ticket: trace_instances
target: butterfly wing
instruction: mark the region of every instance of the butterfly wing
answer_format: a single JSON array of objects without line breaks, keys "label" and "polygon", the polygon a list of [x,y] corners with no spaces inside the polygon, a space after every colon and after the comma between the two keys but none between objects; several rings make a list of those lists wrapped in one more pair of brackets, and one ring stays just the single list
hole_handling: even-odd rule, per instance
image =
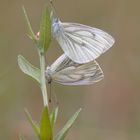
[{"label": "butterfly wing", "polygon": [[67,56],[72,60],[75,62],[80,63],[86,63],[96,59],[97,58],[102,54],[108,50],[113,45],[115,41],[113,37],[107,33],[99,29],[90,27],[85,25],[74,23],[61,23],[58,19],[58,22],[56,22],[53,25],[54,30],[53,31],[54,36]]},{"label": "butterfly wing", "polygon": [[102,71],[100,67],[96,61],[94,61],[84,64],[79,64],[74,62],[70,59],[64,54],[58,58],[51,66],[50,69],[50,73],[52,80],[58,83],[60,83],[64,85],[87,85],[92,84],[101,80],[104,76]]}]

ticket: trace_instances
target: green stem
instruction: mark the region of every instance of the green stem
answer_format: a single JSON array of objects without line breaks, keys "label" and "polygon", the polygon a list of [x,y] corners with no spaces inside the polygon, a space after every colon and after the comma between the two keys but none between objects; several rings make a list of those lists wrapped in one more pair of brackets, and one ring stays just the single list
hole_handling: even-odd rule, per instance
[{"label": "green stem", "polygon": [[43,53],[39,51],[40,62],[41,76],[41,86],[40,84],[41,88],[41,89],[43,97],[44,106],[47,106],[48,108],[48,100],[47,91],[46,84],[45,71],[46,67],[45,66],[45,53]]}]

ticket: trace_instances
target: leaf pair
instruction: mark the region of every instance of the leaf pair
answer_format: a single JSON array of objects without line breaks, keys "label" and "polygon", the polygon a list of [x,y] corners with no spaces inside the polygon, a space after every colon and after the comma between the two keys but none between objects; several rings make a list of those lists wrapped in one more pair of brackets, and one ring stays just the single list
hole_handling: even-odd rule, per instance
[{"label": "leaf pair", "polygon": [[[64,140],[65,137],[72,126],[73,125],[81,110],[80,108],[70,119],[65,125],[57,134],[54,138],[53,135],[53,128],[55,124],[57,118],[58,112],[58,108],[55,109],[49,117],[48,108],[46,107],[45,106],[42,114],[40,124],[40,128],[39,126],[32,118],[28,111],[25,108],[25,112],[29,122],[30,122],[31,125],[39,139],[40,140]],[[21,136],[18,138],[21,140],[26,140]]]},{"label": "leaf pair", "polygon": [[28,29],[29,35],[29,36],[33,41],[36,45],[39,50],[44,53],[46,52],[48,48],[51,41],[51,21],[49,12],[47,7],[46,5],[44,9],[43,9],[41,21],[40,26],[39,35],[39,39],[35,33],[34,34],[33,30],[28,17],[26,11],[24,7],[23,6],[23,10],[24,14]]},{"label": "leaf pair", "polygon": [[28,120],[30,123],[33,129],[37,136],[38,136],[39,140],[52,140],[53,138],[52,121],[53,123],[55,119],[56,120],[58,109],[56,108],[53,114],[54,114],[53,119],[53,121],[51,120],[49,115],[48,108],[46,107],[44,107],[44,110],[43,110],[40,122],[40,126],[33,120],[31,116],[27,110],[25,110],[26,115],[28,119]]}]

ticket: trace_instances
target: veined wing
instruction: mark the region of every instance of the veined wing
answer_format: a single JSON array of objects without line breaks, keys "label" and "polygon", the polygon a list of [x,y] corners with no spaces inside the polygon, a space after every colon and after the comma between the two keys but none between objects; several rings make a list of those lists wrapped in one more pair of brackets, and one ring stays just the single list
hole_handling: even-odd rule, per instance
[{"label": "veined wing", "polygon": [[96,61],[94,61],[84,64],[79,64],[74,62],[70,59],[64,54],[58,58],[50,67],[50,72],[49,72],[51,77],[54,82],[60,83],[64,85],[87,85],[92,84],[101,80],[104,76],[102,71],[100,67]]},{"label": "veined wing", "polygon": [[73,66],[77,66],[81,65],[75,62],[70,59],[69,58],[65,53],[63,54],[51,65],[50,70],[52,73],[56,73],[66,68]]},{"label": "veined wing", "polygon": [[[57,25],[57,29],[59,28],[61,29],[57,30],[57,34],[58,35],[54,35],[56,39],[65,53],[69,58],[75,62],[80,63],[86,63],[96,59],[97,58],[102,54],[108,50],[113,45],[115,41],[113,37],[107,33],[99,29],[90,27],[85,25],[74,23],[62,23],[59,21]],[[56,27],[55,30],[56,32]],[[55,32],[53,33],[55,34]]]}]

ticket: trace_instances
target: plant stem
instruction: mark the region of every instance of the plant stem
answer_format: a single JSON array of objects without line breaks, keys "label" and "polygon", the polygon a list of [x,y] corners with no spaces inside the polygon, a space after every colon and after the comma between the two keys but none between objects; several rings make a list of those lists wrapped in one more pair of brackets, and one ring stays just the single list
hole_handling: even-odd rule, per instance
[{"label": "plant stem", "polygon": [[47,91],[46,84],[45,71],[46,67],[45,66],[45,53],[43,53],[39,50],[40,63],[41,75],[41,86],[40,84],[41,88],[41,89],[43,97],[44,106],[47,106],[48,108],[48,100]]}]

